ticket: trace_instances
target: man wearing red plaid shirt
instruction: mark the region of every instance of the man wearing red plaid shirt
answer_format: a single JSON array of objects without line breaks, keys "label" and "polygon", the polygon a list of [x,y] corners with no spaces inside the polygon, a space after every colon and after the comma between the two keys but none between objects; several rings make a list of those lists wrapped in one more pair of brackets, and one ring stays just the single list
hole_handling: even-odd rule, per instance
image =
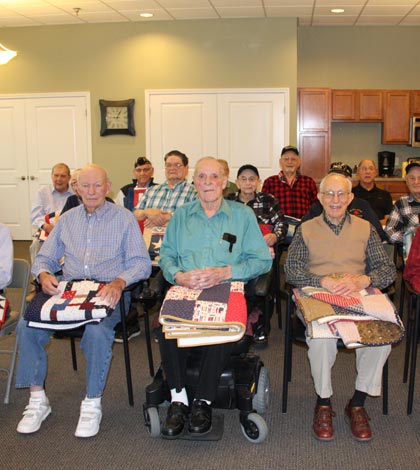
[{"label": "man wearing red plaid shirt", "polygon": [[298,149],[293,146],[286,146],[282,150],[279,162],[281,170],[279,174],[271,176],[265,180],[262,188],[262,192],[269,193],[278,199],[283,212],[289,225],[289,230],[285,242],[286,244],[290,243],[295,227],[299,222],[289,218],[301,219],[317,199],[317,190],[315,182],[311,177],[300,174],[299,170],[301,163]]}]

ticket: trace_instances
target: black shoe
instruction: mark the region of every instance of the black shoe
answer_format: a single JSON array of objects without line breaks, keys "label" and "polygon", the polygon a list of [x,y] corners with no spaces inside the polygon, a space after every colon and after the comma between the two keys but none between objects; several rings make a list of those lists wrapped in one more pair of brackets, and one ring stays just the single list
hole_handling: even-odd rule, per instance
[{"label": "black shoe", "polygon": [[207,404],[204,400],[195,400],[191,408],[191,412],[188,430],[190,434],[200,434],[207,433],[211,429],[212,423],[212,411],[211,406]]},{"label": "black shoe", "polygon": [[178,402],[172,402],[168,409],[166,419],[162,427],[161,432],[164,437],[174,438],[178,436],[183,432],[185,423],[188,419],[189,409],[185,404]]},{"label": "black shoe", "polygon": [[253,336],[254,343],[261,345],[264,345],[268,343],[268,335],[264,330],[263,326],[262,325],[258,325]]},{"label": "black shoe", "polygon": [[[138,321],[135,322],[135,323],[127,325],[127,333],[128,341],[132,339],[132,338],[140,335],[141,331],[140,326]],[[121,323],[119,323],[116,328],[116,330],[114,338],[114,342],[121,343],[123,343],[123,337],[122,332]]]}]

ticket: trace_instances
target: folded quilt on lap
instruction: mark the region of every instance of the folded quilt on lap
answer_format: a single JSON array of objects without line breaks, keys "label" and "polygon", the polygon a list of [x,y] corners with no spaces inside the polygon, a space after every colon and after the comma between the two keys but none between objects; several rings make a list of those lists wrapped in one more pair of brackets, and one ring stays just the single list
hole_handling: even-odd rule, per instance
[{"label": "folded quilt on lap", "polygon": [[58,286],[60,293],[53,296],[40,292],[32,299],[27,308],[24,317],[28,322],[28,326],[38,328],[57,330],[73,329],[91,322],[99,322],[111,314],[114,310],[109,307],[109,303],[98,296],[99,291],[107,284],[96,281],[87,280],[81,281],[61,281]]},{"label": "folded quilt on lap", "polygon": [[166,339],[176,339],[179,347],[199,346],[239,341],[246,332],[247,314],[247,308],[244,293],[244,282],[235,281],[235,282],[221,284],[207,289],[197,290],[179,286],[172,286],[167,293],[160,312],[159,321],[162,325]]},{"label": "folded quilt on lap", "polygon": [[293,294],[307,328],[307,334],[312,338],[341,338],[346,347],[353,348],[364,346],[377,346],[396,343],[404,337],[404,327],[396,311],[395,307],[386,294],[381,293],[379,289],[371,288],[363,290],[355,296],[346,297],[333,294],[322,288],[305,287],[293,289]]}]

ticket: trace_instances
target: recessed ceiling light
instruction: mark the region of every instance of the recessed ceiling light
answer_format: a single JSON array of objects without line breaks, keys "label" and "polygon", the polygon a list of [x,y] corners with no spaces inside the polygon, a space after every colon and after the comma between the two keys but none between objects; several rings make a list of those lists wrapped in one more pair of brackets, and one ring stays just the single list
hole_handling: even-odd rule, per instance
[{"label": "recessed ceiling light", "polygon": [[340,13],[344,13],[345,10],[341,8],[336,8],[329,10],[333,13],[339,14]]},{"label": "recessed ceiling light", "polygon": [[140,16],[144,18],[150,18],[154,16],[152,13],[141,13]]}]

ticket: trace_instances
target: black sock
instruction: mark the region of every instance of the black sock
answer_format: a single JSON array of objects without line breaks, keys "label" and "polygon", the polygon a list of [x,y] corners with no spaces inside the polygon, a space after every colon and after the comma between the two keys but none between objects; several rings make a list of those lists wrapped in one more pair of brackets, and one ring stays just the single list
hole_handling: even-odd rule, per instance
[{"label": "black sock", "polygon": [[331,405],[331,401],[330,397],[328,398],[322,398],[319,396],[317,396],[317,405],[322,406],[329,406]]},{"label": "black sock", "polygon": [[360,391],[356,389],[353,396],[350,401],[349,406],[352,407],[357,407],[364,406],[365,400],[367,396],[367,393],[365,392]]}]

